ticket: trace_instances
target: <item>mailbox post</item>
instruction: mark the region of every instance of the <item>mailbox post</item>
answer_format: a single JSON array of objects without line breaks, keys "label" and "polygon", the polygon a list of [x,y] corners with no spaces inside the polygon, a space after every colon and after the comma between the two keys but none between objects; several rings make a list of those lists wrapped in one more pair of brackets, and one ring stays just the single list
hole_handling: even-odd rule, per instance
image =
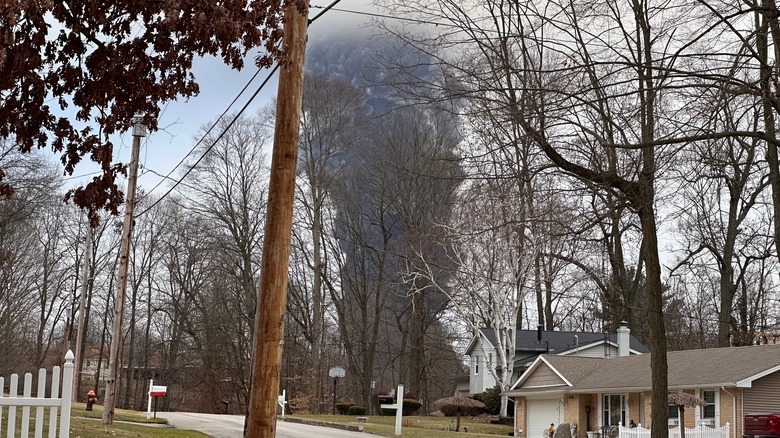
[{"label": "mailbox post", "polygon": [[279,395],[277,401],[278,404],[281,408],[281,414],[283,418],[285,417],[285,413],[287,401],[286,400],[286,390],[287,389],[283,390],[282,395]]},{"label": "mailbox post", "polygon": [[397,388],[396,396],[396,400],[394,404],[381,404],[379,409],[396,409],[395,434],[397,436],[401,436],[402,421],[403,409],[403,393],[404,388],[401,383]]},{"label": "mailbox post", "polygon": [[156,418],[158,398],[166,395],[167,391],[167,386],[155,386],[153,383],[153,379],[150,379],[150,385],[149,389],[148,398],[147,419],[151,418],[151,409],[152,399],[154,398],[155,405],[154,410],[154,418]]}]

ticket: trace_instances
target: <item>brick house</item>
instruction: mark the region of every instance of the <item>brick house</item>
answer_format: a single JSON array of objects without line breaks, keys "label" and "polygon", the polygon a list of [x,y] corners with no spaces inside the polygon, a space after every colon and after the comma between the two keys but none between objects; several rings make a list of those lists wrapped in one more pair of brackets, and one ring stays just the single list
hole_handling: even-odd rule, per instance
[{"label": "brick house", "polygon": [[[543,432],[551,423],[574,422],[578,423],[577,438],[585,438],[610,426],[625,425],[632,421],[649,427],[651,415],[651,388],[650,355],[598,358],[548,355],[539,356],[506,394],[515,399],[515,421],[516,435],[532,438],[541,438]],[[668,353],[669,391],[682,391],[699,396],[708,403],[703,407],[686,409],[684,426],[691,428],[698,424],[719,427],[729,423],[732,438],[742,437],[744,412],[780,412],[780,345],[769,345],[677,351]],[[669,413],[669,428],[679,425],[679,414],[675,406],[663,406]]]}]

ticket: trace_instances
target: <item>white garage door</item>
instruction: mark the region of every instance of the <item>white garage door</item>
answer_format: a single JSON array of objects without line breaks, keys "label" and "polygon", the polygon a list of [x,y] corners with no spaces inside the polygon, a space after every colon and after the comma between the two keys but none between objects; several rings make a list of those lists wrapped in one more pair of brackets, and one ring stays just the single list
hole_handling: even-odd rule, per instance
[{"label": "white garage door", "polygon": [[524,435],[529,438],[544,438],[544,431],[550,427],[550,424],[554,424],[556,428],[562,420],[560,398],[552,399],[527,400],[527,429]]}]

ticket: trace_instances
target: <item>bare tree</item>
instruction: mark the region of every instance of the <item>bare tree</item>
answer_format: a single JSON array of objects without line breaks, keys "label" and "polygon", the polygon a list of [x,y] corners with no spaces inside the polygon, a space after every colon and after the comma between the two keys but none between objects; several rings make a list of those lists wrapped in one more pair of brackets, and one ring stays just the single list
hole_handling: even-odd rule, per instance
[{"label": "bare tree", "polygon": [[[485,2],[478,5],[452,0],[440,0],[430,4],[412,1],[393,2],[394,7],[418,13],[425,19],[444,20],[455,28],[437,33],[435,41],[407,37],[410,42],[436,48],[435,56],[457,74],[459,97],[489,102],[528,137],[549,164],[602,193],[611,193],[638,216],[642,239],[640,256],[644,263],[648,316],[651,332],[653,405],[665,406],[667,389],[666,345],[662,301],[663,290],[655,209],[656,183],[669,151],[659,146],[659,137],[672,144],[681,132],[667,123],[674,116],[658,113],[659,104],[667,98],[668,72],[676,58],[662,58],[680,47],[674,19],[662,14],[656,6],[638,2],[623,4],[607,1],[587,4],[567,3],[549,5],[542,10],[521,2]],[[653,435],[660,438],[666,423],[666,410],[657,409],[652,412]]]},{"label": "bare tree", "polygon": [[306,75],[304,81],[304,90],[299,147],[299,180],[296,199],[301,208],[297,212],[300,218],[294,225],[294,251],[309,272],[302,271],[300,266],[290,268],[298,275],[291,275],[289,308],[298,309],[290,315],[301,325],[303,335],[311,345],[308,360],[311,367],[308,377],[310,399],[309,410],[321,412],[325,388],[324,357],[325,317],[327,304],[325,287],[333,287],[337,283],[338,265],[332,262],[327,251],[335,246],[327,243],[335,237],[331,216],[328,211],[331,187],[344,164],[343,159],[345,151],[359,141],[365,112],[363,91],[345,81],[318,75]]}]

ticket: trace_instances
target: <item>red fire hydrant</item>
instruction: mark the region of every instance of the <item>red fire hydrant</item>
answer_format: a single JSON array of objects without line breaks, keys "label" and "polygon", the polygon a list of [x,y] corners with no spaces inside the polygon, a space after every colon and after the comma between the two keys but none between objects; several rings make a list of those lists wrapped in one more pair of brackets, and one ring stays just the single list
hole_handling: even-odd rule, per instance
[{"label": "red fire hydrant", "polygon": [[89,390],[87,394],[87,399],[86,410],[88,411],[92,411],[93,409],[93,405],[98,402],[98,399],[94,391],[95,390]]}]

